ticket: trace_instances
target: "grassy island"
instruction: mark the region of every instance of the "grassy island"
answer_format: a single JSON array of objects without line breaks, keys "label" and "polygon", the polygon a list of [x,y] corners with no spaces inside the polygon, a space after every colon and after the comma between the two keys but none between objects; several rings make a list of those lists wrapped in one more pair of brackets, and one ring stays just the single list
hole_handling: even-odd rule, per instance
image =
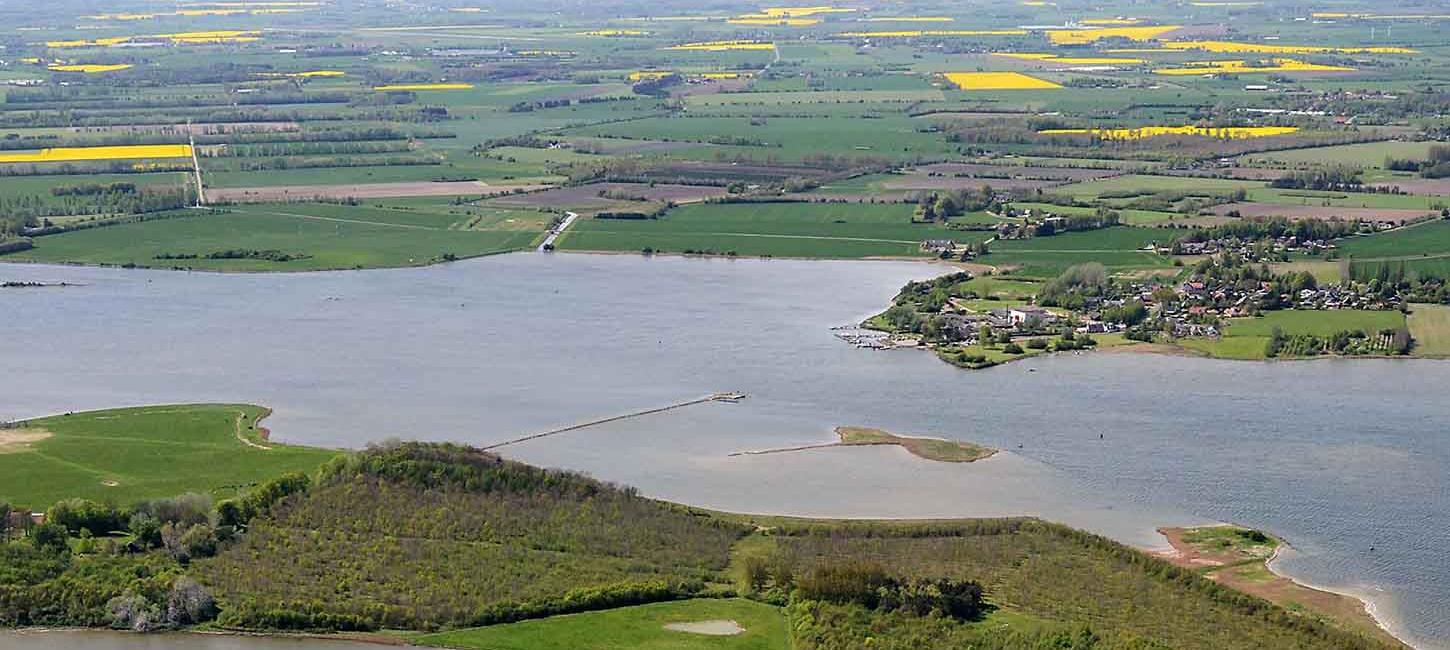
[{"label": "grassy island", "polygon": [[896,445],[923,459],[945,462],[972,462],[993,456],[996,450],[969,443],[938,438],[906,436],[898,435],[880,429],[861,427],[849,427],[843,426],[835,429],[842,446],[885,445]]}]

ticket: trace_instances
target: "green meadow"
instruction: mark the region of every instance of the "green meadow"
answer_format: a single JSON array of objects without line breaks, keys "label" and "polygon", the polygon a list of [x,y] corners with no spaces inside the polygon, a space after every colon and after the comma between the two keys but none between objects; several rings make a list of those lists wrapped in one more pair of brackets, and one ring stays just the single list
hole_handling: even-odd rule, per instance
[{"label": "green meadow", "polygon": [[[75,231],[38,238],[33,249],[4,256],[5,260],[208,270],[215,271],[299,271],[423,265],[451,259],[528,249],[538,242],[552,215],[531,211],[500,211],[494,208],[470,207],[450,208],[436,204],[430,209],[398,209],[320,204],[247,205],[224,210],[176,212],[169,218]],[[237,257],[227,251],[249,251]]]},{"label": "green meadow", "polygon": [[646,248],[668,253],[701,252],[755,256],[803,257],[810,258],[892,256],[924,256],[919,245],[927,239],[950,239],[960,242],[980,242],[992,235],[986,231],[954,230],[940,224],[911,223],[914,206],[903,204],[815,203],[785,202],[687,205],[673,209],[661,218],[644,220],[586,219],[578,222],[557,242],[560,250],[640,251]]},{"label": "green meadow", "polygon": [[22,422],[18,428],[0,429],[0,500],[41,511],[60,499],[77,498],[121,504],[191,492],[208,493],[218,497],[231,497],[257,483],[288,472],[310,471],[336,454],[330,450],[276,444],[257,438],[256,421],[268,411],[259,406],[206,404],[127,408],[60,415]]}]

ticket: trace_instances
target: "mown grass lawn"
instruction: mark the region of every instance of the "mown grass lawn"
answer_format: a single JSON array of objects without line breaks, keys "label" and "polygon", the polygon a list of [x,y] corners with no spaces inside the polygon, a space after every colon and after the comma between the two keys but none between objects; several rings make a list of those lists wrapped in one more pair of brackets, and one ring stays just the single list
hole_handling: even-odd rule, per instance
[{"label": "mown grass lawn", "polygon": [[923,256],[919,244],[926,239],[950,239],[960,242],[985,241],[992,233],[949,229],[939,224],[912,224],[912,206],[901,204],[812,203],[696,204],[678,207],[657,220],[584,219],[576,223],[557,243],[562,250],[641,251],[647,247],[660,252],[679,253],[688,251],[727,254],[817,258],[848,258],[878,256]]},{"label": "mown grass lawn", "polygon": [[[789,647],[784,618],[779,608],[746,599],[697,599],[658,603],[448,632],[421,637],[413,642],[425,645],[485,650],[685,650],[783,650]],[[732,619],[746,631],[732,636],[714,636],[665,629],[666,624]]]},{"label": "mown grass lawn", "polygon": [[[18,429],[0,430],[0,500],[42,511],[58,500],[75,497],[120,504],[193,492],[230,496],[253,484],[291,471],[311,471],[336,454],[331,450],[257,442],[268,449],[248,445],[237,437],[238,425],[245,437],[255,437],[254,422],[266,409],[250,405],[171,405],[98,411],[55,416],[29,421]],[[42,433],[50,436],[18,444],[5,444],[6,434]]]}]

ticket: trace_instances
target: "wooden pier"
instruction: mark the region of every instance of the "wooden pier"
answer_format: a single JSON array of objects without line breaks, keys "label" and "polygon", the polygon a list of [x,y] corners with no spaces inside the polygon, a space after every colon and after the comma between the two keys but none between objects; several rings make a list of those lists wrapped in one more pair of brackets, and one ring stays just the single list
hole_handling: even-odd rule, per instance
[{"label": "wooden pier", "polygon": [[710,395],[668,405],[590,421],[521,437],[490,445],[481,447],[485,452],[516,444],[609,423],[668,411],[709,402],[718,402],[735,403],[747,397],[744,393],[732,392],[718,392]]}]

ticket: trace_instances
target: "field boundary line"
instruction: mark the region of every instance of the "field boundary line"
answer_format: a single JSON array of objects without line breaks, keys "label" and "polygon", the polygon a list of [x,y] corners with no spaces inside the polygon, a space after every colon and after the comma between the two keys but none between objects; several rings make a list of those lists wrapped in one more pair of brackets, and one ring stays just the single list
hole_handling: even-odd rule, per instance
[{"label": "field boundary line", "polygon": [[263,214],[335,222],[406,229],[436,231],[447,231],[447,229],[408,224],[401,224],[329,217],[284,212],[236,210],[232,213],[241,214]]}]

